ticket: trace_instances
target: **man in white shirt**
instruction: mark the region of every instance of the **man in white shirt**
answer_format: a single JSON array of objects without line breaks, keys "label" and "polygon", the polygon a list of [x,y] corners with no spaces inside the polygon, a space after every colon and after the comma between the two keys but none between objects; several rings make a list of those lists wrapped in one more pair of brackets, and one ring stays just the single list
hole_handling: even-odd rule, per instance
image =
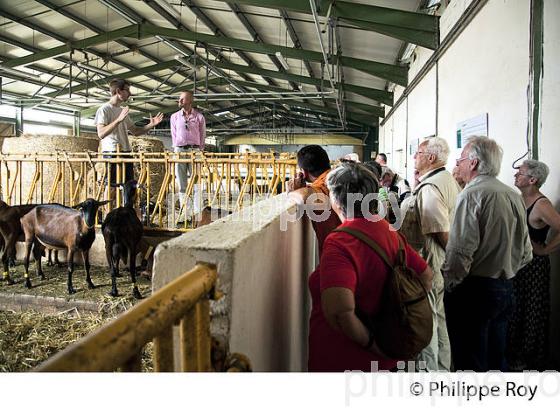
[{"label": "man in white shirt", "polygon": [[[129,107],[121,107],[121,105],[127,101],[131,95],[130,88],[130,83],[122,79],[116,79],[111,81],[109,85],[111,94],[109,102],[102,105],[96,112],[95,120],[98,136],[101,140],[101,148],[102,152],[113,153],[117,151],[117,146],[120,146],[121,152],[131,152],[131,146],[128,137],[128,132],[135,136],[144,134],[149,130],[153,128],[161,122],[163,118],[163,113],[158,113],[153,119],[150,115],[150,120],[148,124],[142,127],[136,127],[128,115],[129,111]],[[134,179],[132,162],[125,164],[125,178],[123,182]],[[111,164],[110,170],[111,176],[111,183],[117,182],[116,173],[117,168],[115,164]],[[113,157],[108,154],[107,158]]]},{"label": "man in white shirt", "polygon": [[414,157],[419,183],[410,196],[404,200],[401,209],[401,214],[405,217],[400,231],[406,236],[409,243],[428,263],[434,274],[432,286],[428,293],[433,312],[433,336],[429,345],[422,351],[417,359],[417,366],[418,370],[439,371],[450,371],[451,363],[451,352],[446,323],[444,304],[444,281],[441,271],[445,256],[445,252],[451,223],[453,219],[456,200],[459,192],[459,187],[451,174],[445,168],[449,154],[449,146],[444,139],[437,137],[431,137],[421,143]]}]

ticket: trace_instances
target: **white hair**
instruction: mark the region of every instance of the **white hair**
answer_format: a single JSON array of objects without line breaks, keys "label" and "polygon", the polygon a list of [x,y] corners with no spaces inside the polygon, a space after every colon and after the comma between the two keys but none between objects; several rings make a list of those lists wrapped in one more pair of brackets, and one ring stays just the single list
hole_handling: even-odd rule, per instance
[{"label": "white hair", "polygon": [[539,188],[545,183],[549,173],[549,167],[544,163],[540,161],[534,160],[525,160],[522,165],[527,167],[527,171],[530,176],[536,178],[538,182],[536,184]]},{"label": "white hair", "polygon": [[425,144],[425,148],[428,153],[436,156],[438,162],[447,163],[450,151],[449,146],[446,140],[440,137],[435,136],[427,138],[427,139],[421,143]]},{"label": "white hair", "polygon": [[495,177],[500,173],[501,163],[503,156],[503,149],[497,144],[495,140],[482,136],[474,136],[468,139],[468,144],[469,148],[468,159],[478,159],[478,166],[477,170],[480,175],[487,175]]},{"label": "white hair", "polygon": [[[359,217],[363,217],[362,201],[370,194],[376,194],[379,189],[378,181],[374,174],[367,167],[360,163],[350,162],[343,162],[340,166],[330,171],[327,177],[327,187],[330,193],[331,199],[335,201],[340,207],[344,216]],[[377,201],[370,201],[365,202],[371,213],[376,213]],[[358,198],[357,202],[351,198]]]}]

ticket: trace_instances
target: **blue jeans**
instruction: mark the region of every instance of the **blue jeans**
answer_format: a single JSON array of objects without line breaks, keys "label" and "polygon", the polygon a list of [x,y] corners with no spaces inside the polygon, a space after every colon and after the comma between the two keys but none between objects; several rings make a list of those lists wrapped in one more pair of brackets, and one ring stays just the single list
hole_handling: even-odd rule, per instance
[{"label": "blue jeans", "polygon": [[505,355],[508,323],[514,308],[513,280],[508,280],[469,276],[459,285],[450,292],[446,292],[444,300],[447,320],[447,325],[451,347],[452,357],[455,370],[470,370],[480,372],[492,370],[508,371],[508,368]]},{"label": "blue jeans", "polygon": [[[134,163],[124,163],[125,174],[123,184],[130,180],[134,179]],[[111,177],[110,178],[110,183],[113,187],[117,182],[117,173],[118,171],[117,164],[113,163],[109,164]],[[103,158],[111,159],[118,157],[115,155],[111,155],[108,153],[104,152]],[[121,151],[124,152],[131,152],[129,151]]]}]

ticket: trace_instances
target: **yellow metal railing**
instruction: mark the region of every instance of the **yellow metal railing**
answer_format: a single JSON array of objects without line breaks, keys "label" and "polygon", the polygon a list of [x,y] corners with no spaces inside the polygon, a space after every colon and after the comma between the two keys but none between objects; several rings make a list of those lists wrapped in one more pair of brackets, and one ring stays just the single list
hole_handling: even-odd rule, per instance
[{"label": "yellow metal railing", "polygon": [[[89,197],[114,201],[104,207],[107,211],[122,204],[121,190],[109,189],[107,182],[112,179],[110,163],[115,165],[117,182],[124,181],[126,163],[134,163],[136,180],[145,186],[144,198],[145,208],[145,225],[157,229],[191,228],[195,210],[207,205],[232,211],[284,191],[285,181],[296,175],[296,161],[293,155],[282,154],[278,156],[265,153],[246,153],[242,154],[220,153],[174,153],[170,152],[150,153],[115,153],[112,158],[104,158],[101,153],[80,152],[76,153],[59,152],[55,153],[13,154],[0,154],[0,198],[10,205],[30,203],[60,203],[69,207]],[[175,181],[175,164],[190,164],[192,170],[184,196],[179,195]],[[197,206],[191,206],[197,200]]]},{"label": "yellow metal railing", "polygon": [[179,322],[180,344],[180,371],[211,371],[210,305],[209,300],[213,293],[217,278],[216,268],[212,265],[198,264],[192,270],[184,274],[92,334],[71,345],[51,358],[34,370],[39,372],[86,371],[111,371],[118,370],[135,372],[141,370],[141,357],[144,346],[154,340],[154,372],[169,372],[175,370],[173,326]]}]

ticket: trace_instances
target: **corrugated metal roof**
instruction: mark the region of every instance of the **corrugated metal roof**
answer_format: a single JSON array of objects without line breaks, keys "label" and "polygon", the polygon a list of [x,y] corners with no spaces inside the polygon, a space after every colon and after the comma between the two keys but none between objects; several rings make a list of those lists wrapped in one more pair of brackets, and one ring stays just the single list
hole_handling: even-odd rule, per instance
[{"label": "corrugated metal roof", "polygon": [[[279,110],[274,126],[302,126],[313,121],[330,121],[335,126],[350,130],[364,129],[377,123],[383,101],[390,106],[393,94],[387,91],[390,82],[406,83],[406,68],[397,63],[398,55],[408,40],[432,47],[438,42],[437,18],[416,11],[425,1],[411,0],[338,1],[330,8],[330,1],[320,0],[316,16],[324,32],[322,36],[325,50],[341,63],[328,65],[333,72],[335,87],[344,89],[341,93],[333,91],[322,58],[321,47],[310,3],[304,0],[248,0],[233,2],[202,0],[124,0],[21,0],[17,2],[0,0],[0,68],[2,79],[2,102],[34,106],[41,104],[91,116],[92,108],[106,100],[107,81],[115,77],[126,76],[133,85],[132,91],[136,98],[129,106],[140,114],[157,111],[170,112],[176,109],[175,97],[181,90],[194,88],[195,71],[174,59],[177,54],[196,65],[196,94],[201,107],[209,113],[209,125],[223,121],[210,114],[217,109],[230,108],[230,119],[275,110],[271,103],[284,103],[284,110]],[[282,93],[300,91],[300,95],[281,100]],[[229,94],[232,84],[245,92],[241,95]],[[111,74],[110,76],[84,68],[84,64]],[[130,32],[123,36],[114,31],[130,27]],[[55,55],[48,52],[62,46],[61,52]],[[136,71],[146,67],[150,70],[133,75]],[[282,59],[288,63],[288,69],[283,68]],[[206,88],[206,78],[213,81]],[[340,125],[341,112],[345,123]],[[212,97],[215,93],[227,95]]]}]

